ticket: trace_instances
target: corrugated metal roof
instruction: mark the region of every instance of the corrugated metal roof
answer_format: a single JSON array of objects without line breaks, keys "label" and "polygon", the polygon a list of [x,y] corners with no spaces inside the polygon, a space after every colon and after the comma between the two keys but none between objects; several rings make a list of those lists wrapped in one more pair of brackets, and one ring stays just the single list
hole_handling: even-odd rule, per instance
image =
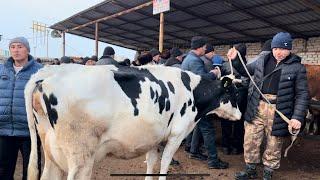
[{"label": "corrugated metal roof", "polygon": [[[188,47],[192,37],[197,35],[206,36],[216,45],[223,44],[231,44],[239,42],[254,42],[263,41],[270,38],[276,33],[280,31],[285,31],[289,32],[296,38],[307,38],[316,36],[320,36],[320,0],[284,0],[280,1],[276,0],[217,0],[171,0],[171,10],[165,13],[164,46],[168,48],[175,46]],[[129,13],[110,19],[99,22],[99,41],[101,41],[137,50],[149,49],[158,45],[159,20],[159,15],[152,15],[152,5]],[[51,26],[52,29],[64,31],[68,30],[69,33],[89,38],[94,39],[95,28],[94,24],[75,30],[70,29],[84,24],[137,6],[150,1],[148,0],[108,0],[103,2],[85,10]]]}]

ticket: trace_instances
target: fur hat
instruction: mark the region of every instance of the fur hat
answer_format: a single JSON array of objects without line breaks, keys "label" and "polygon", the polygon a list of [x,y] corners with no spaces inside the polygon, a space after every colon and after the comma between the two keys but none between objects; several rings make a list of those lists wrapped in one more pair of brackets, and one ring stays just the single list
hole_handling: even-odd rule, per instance
[{"label": "fur hat", "polygon": [[159,55],[160,55],[160,51],[154,48],[152,49],[151,49],[149,53],[150,53],[152,57]]},{"label": "fur hat", "polygon": [[10,47],[12,43],[21,43],[22,44],[27,48],[28,52],[30,52],[30,48],[28,40],[24,37],[18,37],[11,39],[9,43],[9,47]]},{"label": "fur hat", "polygon": [[152,56],[150,52],[148,53],[142,53],[138,58],[138,62],[139,60],[140,65],[144,65],[149,63],[152,62]]},{"label": "fur hat", "polygon": [[276,34],[273,38],[271,44],[271,49],[276,48],[281,48],[291,50],[292,48],[292,39],[290,34],[285,32],[280,32]]},{"label": "fur hat", "polygon": [[96,62],[98,61],[98,60],[97,56],[93,55],[93,57],[92,55],[90,59]]},{"label": "fur hat", "polygon": [[194,50],[199,48],[203,46],[207,43],[207,39],[204,37],[198,36],[196,36],[192,38],[191,41],[191,49],[195,49]]},{"label": "fur hat", "polygon": [[103,56],[110,56],[115,54],[115,52],[113,48],[109,46],[108,46],[104,49]]},{"label": "fur hat", "polygon": [[205,54],[209,53],[215,50],[214,49],[214,48],[212,44],[208,43],[206,43],[206,49]]},{"label": "fur hat", "polygon": [[64,57],[61,57],[60,63],[67,63],[65,64],[71,63],[71,58],[67,56],[62,56]]},{"label": "fur hat", "polygon": [[176,47],[175,47],[171,49],[170,52],[170,53],[172,57],[176,57],[182,55],[182,53],[180,49]]}]

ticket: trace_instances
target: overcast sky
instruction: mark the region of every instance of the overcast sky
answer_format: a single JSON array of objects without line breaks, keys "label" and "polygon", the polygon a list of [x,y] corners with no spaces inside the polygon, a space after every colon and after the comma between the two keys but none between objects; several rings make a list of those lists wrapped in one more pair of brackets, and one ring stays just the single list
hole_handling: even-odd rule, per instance
[{"label": "overcast sky", "polygon": [[[32,55],[43,57],[47,56],[46,43],[45,45],[43,35],[38,34],[38,38],[34,38],[33,32],[31,28],[34,21],[49,25],[50,26],[75,14],[99,3],[104,0],[6,0],[1,2],[0,19],[0,34],[2,38],[0,42],[0,50],[8,50],[8,44],[11,39],[18,36],[23,36],[29,39],[30,46]],[[93,40],[72,35],[66,33],[66,56],[90,56],[95,54],[95,44]],[[49,36],[49,52],[48,50],[49,57],[62,57],[62,38],[54,39]],[[133,59],[135,51],[119,47],[113,46],[115,50],[116,54]],[[99,55],[101,57],[103,50],[108,45],[104,43],[99,43]]]}]

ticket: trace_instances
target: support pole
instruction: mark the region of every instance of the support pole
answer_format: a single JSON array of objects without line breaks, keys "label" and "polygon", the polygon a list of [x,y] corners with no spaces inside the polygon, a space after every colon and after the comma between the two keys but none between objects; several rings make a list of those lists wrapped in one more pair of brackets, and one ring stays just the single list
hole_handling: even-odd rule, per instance
[{"label": "support pole", "polygon": [[164,29],[164,13],[162,13],[164,12],[160,13],[160,20],[159,35],[159,51],[162,52],[163,50],[163,45]]},{"label": "support pole", "polygon": [[[47,29],[47,34],[46,34],[46,42],[47,44],[46,44],[47,46],[46,46],[46,51],[47,51],[47,58],[49,58],[49,55],[48,55],[49,54],[49,42],[48,41],[49,39],[48,37],[49,36],[49,33],[50,31]],[[47,28],[47,27],[46,27]]]},{"label": "support pole", "polygon": [[63,40],[62,45],[62,56],[65,56],[65,32],[63,32],[62,35]]},{"label": "support pole", "polygon": [[99,40],[98,42],[99,36],[99,25],[97,21],[95,24],[95,54],[98,58],[98,48]]}]

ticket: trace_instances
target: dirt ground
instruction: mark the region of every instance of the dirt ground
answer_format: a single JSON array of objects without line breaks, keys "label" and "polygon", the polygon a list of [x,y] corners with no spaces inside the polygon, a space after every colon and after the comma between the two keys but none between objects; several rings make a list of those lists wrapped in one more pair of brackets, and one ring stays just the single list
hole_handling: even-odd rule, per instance
[{"label": "dirt ground", "polygon": [[[320,139],[314,140],[300,137],[291,150],[289,151],[288,158],[283,158],[281,162],[281,166],[279,170],[275,172],[274,177],[275,180],[320,180]],[[220,158],[230,163],[230,168],[225,170],[209,170],[204,162],[202,162],[195,160],[189,159],[187,154],[183,150],[182,146],[177,152],[174,157],[180,161],[180,166],[170,166],[170,173],[181,174],[208,174],[211,176],[181,176],[179,177],[175,176],[166,178],[169,179],[203,179],[224,180],[233,179],[234,173],[244,168],[243,155],[224,155],[219,151]],[[124,179],[127,180],[144,179],[144,177],[130,177],[126,176],[118,177],[110,176],[110,174],[119,174],[123,173],[126,174],[130,173],[137,174],[143,174],[146,170],[146,163],[144,163],[145,157],[142,156],[131,160],[120,160],[113,157],[108,157],[104,160],[96,164],[92,176],[92,180]],[[19,156],[15,175],[15,179],[21,179],[22,169],[22,162]],[[159,172],[159,162],[158,164],[154,172]],[[259,168],[260,178],[261,180],[262,165]],[[216,141],[219,147],[220,142]]]}]

